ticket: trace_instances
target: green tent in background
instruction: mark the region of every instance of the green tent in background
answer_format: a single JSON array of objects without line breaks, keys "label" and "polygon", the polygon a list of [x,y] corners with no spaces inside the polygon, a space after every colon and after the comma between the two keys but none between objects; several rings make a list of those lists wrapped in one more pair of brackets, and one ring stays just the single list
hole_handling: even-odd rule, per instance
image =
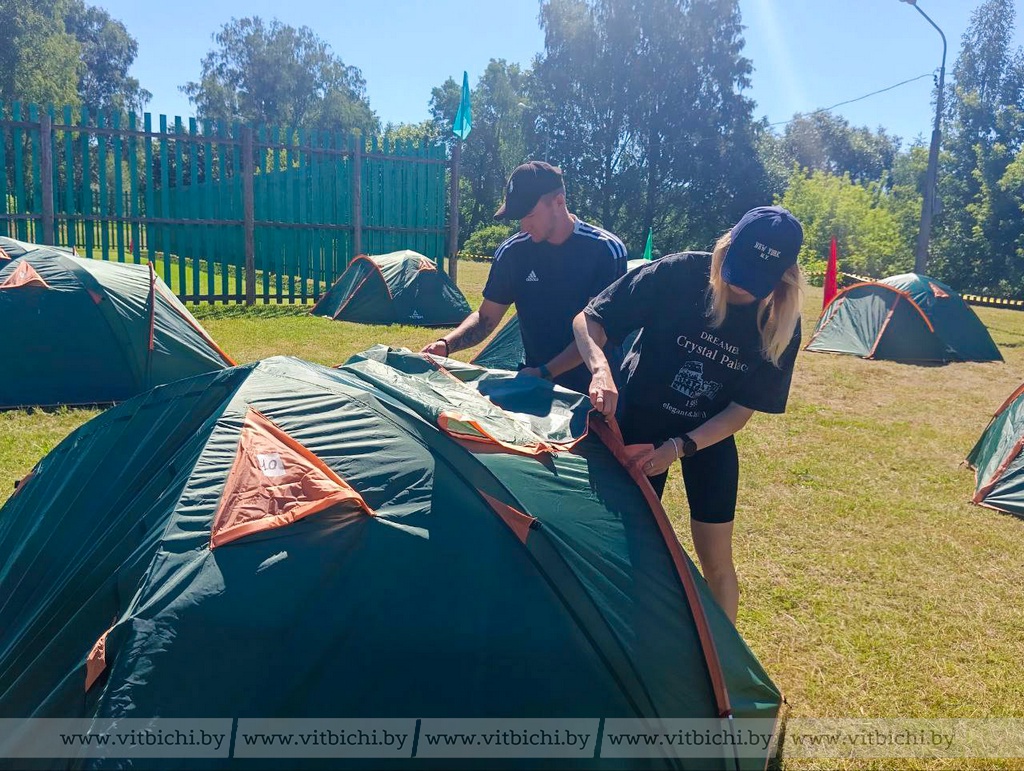
[{"label": "green tent in background", "polygon": [[[541,381],[377,346],[333,370],[282,356],[162,386],[105,412],[78,429],[42,460],[0,511],[0,717],[475,718],[717,718],[725,715],[777,719],[781,694],[716,603],[682,547],[646,478],[623,465],[626,453],[614,428],[591,416],[585,397]],[[681,768],[689,762],[669,759],[503,761],[478,758],[440,762],[444,768]],[[252,761],[176,760],[148,760],[146,768],[252,768]],[[737,759],[729,751],[701,763],[700,768],[764,768],[766,757]],[[347,768],[346,762],[290,759],[287,768]],[[390,768],[439,767],[420,757]]]},{"label": "green tent in background", "polygon": [[[472,364],[493,369],[517,371],[525,366],[525,353],[517,315],[513,315],[482,350],[472,360]],[[648,264],[646,259],[634,259],[627,262],[627,273]],[[635,334],[623,343],[623,352],[628,351],[635,339]]]},{"label": "green tent in background", "polygon": [[938,280],[918,274],[908,273],[887,278],[879,282],[858,283],[841,291],[823,311],[806,349],[810,351],[850,354],[865,358],[911,362],[1002,361],[1002,356],[982,322],[953,289]]},{"label": "green tent in background", "polygon": [[0,408],[35,406],[102,404],[120,401],[167,382],[232,366],[234,362],[224,354],[150,266],[85,259],[44,247],[30,251],[0,268],[0,321],[3,367],[0,373]]},{"label": "green tent in background", "polygon": [[472,311],[462,293],[443,271],[439,271],[432,260],[410,249],[381,255],[364,255],[354,258],[344,272],[313,308],[311,314],[341,320],[369,324],[401,324],[417,326],[456,326]]},{"label": "green tent in background", "polygon": [[1024,517],[1024,412],[1024,384],[1022,384],[1010,396],[997,411],[979,440],[968,456],[967,462],[976,472],[976,490],[973,499],[974,503]]}]

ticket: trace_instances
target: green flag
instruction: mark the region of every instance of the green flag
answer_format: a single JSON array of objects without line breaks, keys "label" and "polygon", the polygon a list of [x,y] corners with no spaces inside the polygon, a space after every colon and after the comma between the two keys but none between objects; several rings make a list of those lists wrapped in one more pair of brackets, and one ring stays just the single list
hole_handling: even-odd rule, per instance
[{"label": "green flag", "polygon": [[460,104],[452,128],[454,135],[463,140],[467,138],[471,131],[472,125],[472,119],[470,101],[470,95],[468,79],[468,73],[464,71],[464,74]]},{"label": "green flag", "polygon": [[643,259],[650,262],[653,258],[652,254],[653,242],[653,228],[650,227],[648,237],[646,243]]}]

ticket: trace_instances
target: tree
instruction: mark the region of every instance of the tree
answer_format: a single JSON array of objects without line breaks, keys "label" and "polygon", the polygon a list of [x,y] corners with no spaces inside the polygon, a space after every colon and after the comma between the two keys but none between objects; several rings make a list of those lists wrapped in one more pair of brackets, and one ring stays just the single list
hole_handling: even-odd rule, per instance
[{"label": "tree", "polygon": [[784,138],[772,130],[767,124],[767,119],[763,119],[760,123],[755,126],[756,137],[755,144],[760,164],[764,170],[766,190],[768,196],[774,199],[782,196],[786,190],[794,165],[798,165],[794,157],[787,146]]},{"label": "tree", "polygon": [[127,74],[138,53],[138,42],[129,34],[124,24],[113,18],[102,8],[87,5],[81,0],[70,0],[65,18],[65,31],[77,40],[80,47],[82,64],[77,91],[83,105],[94,110],[111,110],[121,112],[141,112],[153,94],[140,87],[139,81]]},{"label": "tree", "polygon": [[426,143],[431,144],[440,141],[440,135],[436,123],[429,119],[418,123],[388,123],[383,130],[383,137],[393,143],[400,141],[416,144]]},{"label": "tree", "polygon": [[360,131],[366,134],[379,132],[379,120],[367,101],[364,81],[358,68],[345,65],[309,27],[294,28],[275,19],[268,26],[259,17],[233,19],[212,37],[218,46],[203,58],[201,79],[181,87],[202,118],[337,131]]},{"label": "tree", "polygon": [[810,271],[820,271],[824,269],[832,236],[837,238],[841,271],[876,277],[882,277],[911,270],[914,264],[913,237],[916,230],[908,231],[907,222],[921,206],[920,197],[897,196],[885,190],[883,182],[856,183],[847,174],[836,176],[820,170],[811,172],[795,169],[781,202],[803,223],[804,240],[799,259],[804,268]]},{"label": "tree", "polygon": [[891,136],[881,126],[875,133],[866,127],[851,127],[847,119],[825,112],[818,112],[805,116],[798,114],[785,128],[783,141],[788,153],[801,168],[826,171],[834,175],[849,174],[852,179],[860,181],[880,180],[886,171],[890,170],[899,151],[901,142],[899,138]]},{"label": "tree", "polygon": [[933,271],[957,288],[1009,295],[1024,293],[1024,260],[1020,250],[1024,237],[1024,221],[1016,186],[1014,165],[1024,146],[1024,52],[1010,50],[1016,12],[1010,0],[984,0],[974,11],[953,69],[939,187],[942,208],[937,218]]},{"label": "tree", "polygon": [[0,0],[0,16],[4,21],[3,41],[0,45],[0,101],[6,102],[19,101],[38,104],[79,105],[79,97],[76,86],[83,66],[80,60],[81,47],[74,37],[66,31],[64,20],[69,8],[68,0]]},{"label": "tree", "polygon": [[705,247],[748,207],[765,202],[769,186],[755,148],[756,132],[751,117],[753,103],[740,93],[749,86],[750,61],[743,57],[739,6],[736,0],[551,0],[543,0],[540,20],[545,33],[545,49],[534,65],[540,131],[554,161],[565,166],[572,204],[580,214],[618,232],[639,249],[650,227],[659,243],[672,243],[672,248]]}]

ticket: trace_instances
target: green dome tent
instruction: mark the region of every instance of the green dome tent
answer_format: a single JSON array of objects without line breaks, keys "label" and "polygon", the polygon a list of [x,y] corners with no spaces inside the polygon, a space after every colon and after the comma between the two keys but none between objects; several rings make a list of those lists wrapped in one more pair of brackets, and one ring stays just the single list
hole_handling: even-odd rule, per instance
[{"label": "green dome tent", "polygon": [[[718,606],[680,545],[648,481],[631,468],[615,428],[589,416],[586,398],[543,382],[377,346],[333,370],[283,356],[165,385],[113,408],[79,428],[41,461],[0,513],[0,718],[53,717],[101,719],[214,716],[233,718],[712,718],[778,718],[782,696]],[[703,768],[764,768],[766,757],[736,759],[729,753],[702,764]],[[630,761],[637,768],[679,768],[687,763],[656,758]],[[623,768],[622,760],[602,765],[591,755],[564,768]],[[253,768],[226,759],[197,761],[205,768]],[[146,768],[195,767],[178,757]],[[459,768],[484,768],[493,763],[476,757]],[[311,767],[316,761],[291,758],[287,768]],[[431,767],[420,758],[390,768]]]},{"label": "green dome tent", "polygon": [[[494,336],[490,341],[472,360],[473,364],[487,368],[513,371],[517,371],[525,366],[525,353],[517,315],[513,315]],[[650,262],[642,259],[628,260],[627,267],[627,273]],[[635,339],[635,335],[627,339],[623,344],[623,351],[628,351]]]},{"label": "green dome tent", "polygon": [[417,326],[456,326],[472,311],[462,293],[443,271],[439,271],[432,260],[410,249],[381,255],[362,255],[353,259],[344,272],[310,312],[314,315],[365,324],[401,324]]},{"label": "green dome tent", "polygon": [[156,385],[234,365],[150,267],[79,258],[63,252],[42,248],[30,251],[0,268],[0,328],[5,331],[2,343],[4,365],[0,383],[0,408],[66,405],[103,404],[124,400]]},{"label": "green dome tent", "polygon": [[979,440],[968,456],[967,463],[976,471],[976,490],[972,500],[980,505],[1024,517],[1024,412],[1024,383],[1010,395],[997,411]]},{"label": "green dome tent", "polygon": [[28,242],[21,241],[8,237],[0,236],[0,265],[3,265],[7,260],[19,258],[30,252],[38,250],[47,250],[53,252],[58,252],[68,254],[75,254],[74,249],[54,246],[49,246]]},{"label": "green dome tent", "polygon": [[981,321],[954,290],[936,279],[913,273],[888,277],[880,282],[862,282],[840,291],[822,313],[806,350],[857,355],[864,358],[911,362],[1002,361],[1002,356]]}]

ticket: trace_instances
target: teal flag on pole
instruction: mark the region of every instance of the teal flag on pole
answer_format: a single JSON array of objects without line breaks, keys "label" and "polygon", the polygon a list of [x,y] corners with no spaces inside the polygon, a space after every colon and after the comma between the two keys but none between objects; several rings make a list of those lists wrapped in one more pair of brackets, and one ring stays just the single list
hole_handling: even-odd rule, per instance
[{"label": "teal flag on pole", "polygon": [[469,85],[468,80],[468,73],[464,71],[464,74],[460,104],[452,128],[454,135],[464,141],[471,132],[472,122]]},{"label": "teal flag on pole", "polygon": [[648,237],[646,243],[645,250],[643,255],[643,259],[647,261],[652,261],[653,237],[653,231],[652,227],[649,231]]}]

